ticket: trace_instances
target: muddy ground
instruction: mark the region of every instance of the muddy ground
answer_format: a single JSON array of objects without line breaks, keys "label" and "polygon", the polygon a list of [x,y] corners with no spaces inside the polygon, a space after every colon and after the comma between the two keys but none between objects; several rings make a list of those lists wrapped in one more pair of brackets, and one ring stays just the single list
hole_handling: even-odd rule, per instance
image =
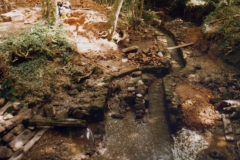
[{"label": "muddy ground", "polygon": [[[201,47],[198,42],[202,40],[202,36],[201,29],[191,23],[177,19],[170,22],[166,22],[163,27],[172,32],[175,37],[178,44],[183,44],[192,42],[195,44],[181,49],[187,65],[182,69],[175,71],[176,65],[175,61],[170,59],[171,68],[166,80],[171,90],[171,96],[168,100],[168,106],[176,117],[178,128],[184,127],[189,128],[194,130],[209,131],[213,134],[224,135],[224,133],[221,115],[223,111],[219,103],[223,100],[240,98],[240,94],[239,90],[240,86],[238,79],[236,70],[230,66],[227,66],[216,58],[209,57],[208,55],[198,52],[197,48]],[[104,38],[100,38],[98,34],[107,29],[106,23],[109,10],[94,3],[88,4],[89,10],[83,10],[78,6],[74,6],[76,10],[72,13],[86,16],[87,21],[79,27],[78,32],[75,31],[76,25],[63,24],[63,28],[70,31],[68,39],[77,48],[79,55],[74,56],[72,63],[86,66],[86,68],[93,68],[95,64],[100,68],[104,74],[102,77],[121,73],[148,65],[153,66],[157,66],[166,62],[166,57],[149,55],[144,57],[137,58],[132,54],[126,54],[122,52],[124,48],[135,45],[139,46],[139,51],[150,50],[154,52],[156,45],[155,33],[159,29],[146,25],[138,31],[129,31],[129,41],[116,44],[116,42],[109,42]],[[97,141],[83,149],[84,153],[80,153],[79,143],[85,143],[72,138],[76,136],[86,136],[85,131],[71,128],[50,128],[44,135],[22,159],[60,159],[64,160],[85,159],[92,159],[88,157],[100,154],[99,150],[103,147],[102,140],[104,133],[104,124],[101,122],[97,124],[90,124]],[[57,102],[68,101],[72,103],[77,103],[77,98],[85,98],[85,103],[88,104],[95,91],[90,89],[81,93],[76,97],[72,98],[69,94],[64,91],[60,91],[52,98],[52,103]],[[8,26],[8,28],[1,27],[1,31],[5,33],[9,28],[13,29],[17,29],[21,27],[31,27],[31,23],[38,20],[38,18],[34,19],[35,15],[26,19],[30,24],[19,22],[3,22],[0,26]],[[101,80],[95,77],[91,77],[85,81],[86,88],[90,88],[95,85],[100,84]],[[235,141],[228,144],[230,152],[234,158],[238,158],[235,151],[236,145]],[[30,10],[30,13],[35,14],[36,8],[19,8],[20,11]],[[162,54],[166,54],[166,43],[161,43]],[[211,155],[211,151],[203,156],[214,159]],[[63,106],[58,108],[58,111],[67,109]],[[234,120],[233,124],[237,127],[237,120]],[[221,158],[225,157],[219,152]],[[236,135],[235,140],[239,137]]]}]

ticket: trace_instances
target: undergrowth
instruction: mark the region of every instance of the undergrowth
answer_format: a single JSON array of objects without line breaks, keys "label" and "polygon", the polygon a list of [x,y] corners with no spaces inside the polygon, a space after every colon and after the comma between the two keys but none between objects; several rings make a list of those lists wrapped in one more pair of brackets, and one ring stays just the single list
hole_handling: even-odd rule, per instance
[{"label": "undergrowth", "polygon": [[204,22],[203,28],[203,32],[208,36],[210,37],[214,37],[220,39],[222,39],[222,43],[220,47],[221,50],[228,50],[235,51],[239,49],[240,37],[240,16],[239,14],[240,10],[239,6],[222,6],[217,8],[214,12],[210,13],[206,18]]},{"label": "undergrowth", "polygon": [[0,47],[0,54],[9,54],[12,59],[10,61],[15,62],[19,60],[19,59],[24,60],[34,59],[39,57],[40,56],[46,56],[50,58],[54,58],[55,57],[59,54],[65,52],[69,52],[73,51],[73,47],[68,43],[64,37],[65,34],[61,28],[56,27],[46,24],[42,23],[38,23],[40,24],[36,24],[33,28],[25,30],[22,33],[15,35],[8,36],[10,37],[4,41]]},{"label": "undergrowth", "polygon": [[[21,33],[11,35],[4,41],[0,47],[0,59],[5,58],[5,66],[8,65],[9,70],[7,76],[1,78],[4,79],[11,79],[14,83],[14,88],[16,88],[16,97],[20,99],[24,99],[26,103],[38,102],[52,97],[50,96],[57,92],[60,86],[65,83],[69,83],[69,79],[71,78],[71,75],[65,73],[57,74],[56,72],[56,68],[62,68],[70,62],[73,54],[75,53],[74,48],[65,38],[67,33],[61,28],[42,23],[39,23],[32,28],[27,30],[22,31]],[[7,75],[2,73],[1,75]],[[4,66],[2,70],[3,72]]]}]

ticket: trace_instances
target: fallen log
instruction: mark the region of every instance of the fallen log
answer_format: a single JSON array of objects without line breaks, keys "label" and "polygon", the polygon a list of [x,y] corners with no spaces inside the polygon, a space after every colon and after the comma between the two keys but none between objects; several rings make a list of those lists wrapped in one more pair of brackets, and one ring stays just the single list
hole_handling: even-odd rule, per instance
[{"label": "fallen log", "polygon": [[84,128],[87,127],[87,124],[85,120],[75,119],[69,119],[71,118],[64,119],[60,119],[48,118],[40,117],[42,118],[29,119],[23,120],[23,124],[27,126],[61,126],[76,127],[80,127]]},{"label": "fallen log", "polygon": [[189,43],[180,45],[176,46],[166,48],[170,50],[171,49],[175,49],[188,46],[195,44],[193,43]]}]

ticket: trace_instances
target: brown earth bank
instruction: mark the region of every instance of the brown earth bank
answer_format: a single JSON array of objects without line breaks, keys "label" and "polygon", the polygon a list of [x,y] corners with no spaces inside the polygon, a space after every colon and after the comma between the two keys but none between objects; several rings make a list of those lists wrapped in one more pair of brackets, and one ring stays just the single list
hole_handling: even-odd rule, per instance
[{"label": "brown earth bank", "polygon": [[[183,127],[204,132],[208,131],[216,135],[221,135],[225,137],[228,142],[226,146],[231,154],[232,159],[239,159],[238,155],[239,125],[239,104],[235,103],[231,103],[225,100],[236,100],[240,99],[240,84],[238,71],[233,67],[226,65],[214,56],[207,54],[207,50],[212,47],[203,38],[200,27],[195,26],[191,23],[178,19],[165,23],[164,27],[174,35],[178,44],[194,43],[194,45],[182,48],[181,51],[186,62],[186,66],[178,71],[173,70],[177,67],[175,60],[170,58],[167,49],[166,38],[164,34],[151,26],[145,25],[141,30],[129,32],[129,42],[121,42],[117,44],[113,42],[109,42],[98,34],[106,30],[107,14],[110,10],[89,0],[79,2],[71,1],[75,9],[68,17],[84,16],[86,20],[83,25],[79,27],[77,32],[75,25],[64,24],[65,28],[70,31],[68,39],[72,43],[77,47],[78,53],[73,56],[72,63],[84,67],[86,75],[84,82],[80,84],[83,88],[79,87],[78,83],[71,84],[63,89],[59,89],[51,98],[50,102],[46,102],[31,109],[32,113],[31,117],[36,117],[43,114],[47,104],[51,104],[55,108],[54,115],[48,115],[66,117],[66,113],[76,118],[87,120],[96,141],[83,149],[78,147],[86,143],[72,138],[77,136],[81,137],[88,136],[86,130],[79,128],[50,128],[35,145],[26,153],[20,149],[12,147],[6,149],[5,146],[14,138],[6,138],[7,132],[1,132],[2,138],[1,142],[2,152],[7,149],[9,154],[14,150],[14,155],[24,155],[22,159],[91,159],[92,156],[101,155],[100,151],[103,146],[102,140],[105,134],[103,122],[95,124],[89,123],[92,121],[102,121],[104,109],[104,106],[107,110],[110,102],[105,104],[106,97],[118,93],[121,89],[128,81],[121,80],[116,84],[106,83],[106,81],[125,76],[136,77],[141,76],[141,78],[129,84],[136,84],[137,89],[131,88],[126,88],[130,90],[134,89],[134,93],[129,95],[121,95],[123,103],[115,108],[118,112],[111,118],[124,118],[124,113],[131,111],[132,101],[135,101],[137,96],[146,94],[146,89],[151,81],[159,74],[158,71],[163,70],[170,73],[164,79],[167,105],[172,116],[171,123],[176,124],[178,129]],[[198,156],[210,159],[226,159],[218,147],[213,147]],[[32,27],[22,22],[3,22],[8,29],[1,28],[1,35],[7,36],[9,28],[18,30],[19,27]],[[26,16],[25,21],[33,22],[38,21],[39,9],[19,8],[15,9],[30,14],[31,12],[32,16]],[[147,123],[144,118],[148,108],[142,107],[141,109],[142,104],[134,107],[141,107],[136,115],[136,120]],[[41,129],[30,127],[27,133],[30,137]],[[137,46],[138,51],[130,50],[130,53],[125,53],[121,50],[133,46]],[[151,66],[151,70],[154,74],[142,76],[148,65]],[[3,119],[5,115],[1,115],[0,123],[3,127],[7,118]],[[97,113],[91,112],[90,107],[98,108]],[[59,80],[66,81],[66,77],[60,76]],[[34,1],[28,1],[33,7]],[[22,4],[26,1],[15,1]],[[9,158],[11,156],[7,155],[3,159]],[[225,122],[230,119],[230,123]],[[80,8],[88,8],[88,10]],[[214,48],[210,51],[214,52]],[[158,67],[157,70],[153,67]]]}]

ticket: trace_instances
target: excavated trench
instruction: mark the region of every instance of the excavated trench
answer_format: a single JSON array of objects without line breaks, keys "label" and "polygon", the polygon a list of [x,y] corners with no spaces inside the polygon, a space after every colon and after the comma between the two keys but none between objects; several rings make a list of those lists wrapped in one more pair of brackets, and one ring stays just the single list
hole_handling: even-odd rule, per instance
[{"label": "excavated trench", "polygon": [[[174,140],[172,134],[176,129],[169,117],[169,109],[166,107],[163,80],[164,75],[169,74],[168,69],[155,68],[151,69],[145,69],[143,68],[115,78],[111,83],[109,89],[109,96],[107,100],[107,108],[105,112],[105,118],[104,123],[106,132],[100,145],[97,151],[98,155],[91,158],[95,160],[115,159],[128,160],[134,159],[145,160],[150,160],[159,159],[170,160],[176,157],[174,150]],[[84,152],[89,152],[89,149],[96,144],[92,130],[94,129],[94,125],[90,125],[85,131],[84,136],[76,138],[80,149]],[[185,63],[183,60],[181,50],[175,49],[170,51],[170,57],[175,64],[174,71],[177,71],[184,67]],[[169,47],[177,45],[173,39],[173,35],[167,36],[171,34],[164,31],[167,41]]]}]

